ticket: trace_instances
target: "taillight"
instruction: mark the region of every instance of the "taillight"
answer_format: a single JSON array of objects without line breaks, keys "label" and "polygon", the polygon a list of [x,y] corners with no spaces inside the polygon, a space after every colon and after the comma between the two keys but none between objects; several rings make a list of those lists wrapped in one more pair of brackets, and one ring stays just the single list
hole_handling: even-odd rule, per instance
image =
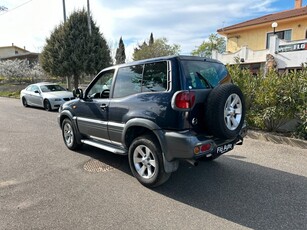
[{"label": "taillight", "polygon": [[192,91],[182,91],[175,94],[173,100],[173,106],[177,109],[184,109],[182,110],[190,109],[192,108],[195,102],[195,93]]},{"label": "taillight", "polygon": [[212,146],[209,142],[208,144],[204,144],[200,145],[194,147],[194,154],[196,155],[208,152],[209,151],[211,151],[212,147]]}]

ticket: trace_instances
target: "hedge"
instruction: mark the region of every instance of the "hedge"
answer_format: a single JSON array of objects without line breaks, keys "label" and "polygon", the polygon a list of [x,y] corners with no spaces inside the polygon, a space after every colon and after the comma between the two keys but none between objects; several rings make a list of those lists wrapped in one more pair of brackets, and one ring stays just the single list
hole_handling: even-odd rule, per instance
[{"label": "hedge", "polygon": [[245,97],[247,111],[246,116],[246,120],[251,128],[272,132],[281,132],[280,127],[291,120],[298,121],[295,130],[289,133],[291,136],[307,140],[307,68],[303,68],[302,70],[279,74],[274,71],[270,71],[265,77],[261,72],[254,76],[249,70],[241,69],[239,64],[236,65],[228,66],[228,70],[235,84],[237,84],[241,89]]}]

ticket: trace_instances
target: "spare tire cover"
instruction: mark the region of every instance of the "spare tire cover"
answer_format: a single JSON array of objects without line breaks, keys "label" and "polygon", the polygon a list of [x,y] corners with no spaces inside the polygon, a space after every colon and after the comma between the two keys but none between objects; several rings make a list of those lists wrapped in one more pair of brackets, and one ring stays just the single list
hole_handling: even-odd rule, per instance
[{"label": "spare tire cover", "polygon": [[236,137],[239,133],[243,125],[245,116],[245,103],[244,99],[243,94],[239,87],[235,85],[231,84],[222,84],[213,89],[210,93],[205,104],[205,120],[206,130],[210,133],[216,137],[229,139]]}]

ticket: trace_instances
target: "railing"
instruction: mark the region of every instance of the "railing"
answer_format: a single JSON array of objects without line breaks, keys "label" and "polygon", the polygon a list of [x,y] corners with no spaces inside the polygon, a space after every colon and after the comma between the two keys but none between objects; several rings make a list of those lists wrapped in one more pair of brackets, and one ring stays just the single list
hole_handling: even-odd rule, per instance
[{"label": "railing", "polygon": [[298,68],[302,66],[302,63],[307,63],[307,39],[302,40],[290,41],[279,39],[275,35],[275,39],[270,39],[269,49],[255,51],[250,49],[245,46],[238,51],[234,53],[227,53],[221,54],[214,50],[212,52],[212,58],[216,59],[226,64],[235,64],[238,60],[242,63],[266,63],[267,54],[271,54],[275,59],[277,63],[277,69],[294,68]]}]

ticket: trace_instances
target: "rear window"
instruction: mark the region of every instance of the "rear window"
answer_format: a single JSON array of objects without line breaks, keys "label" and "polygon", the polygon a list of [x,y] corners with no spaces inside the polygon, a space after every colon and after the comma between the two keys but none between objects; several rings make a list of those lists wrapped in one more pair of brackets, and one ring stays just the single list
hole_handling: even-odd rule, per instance
[{"label": "rear window", "polygon": [[228,74],[226,67],[223,64],[214,62],[202,61],[184,61],[180,62],[182,63],[185,75],[185,81],[186,89],[203,89],[217,86],[221,80],[225,78]]}]

